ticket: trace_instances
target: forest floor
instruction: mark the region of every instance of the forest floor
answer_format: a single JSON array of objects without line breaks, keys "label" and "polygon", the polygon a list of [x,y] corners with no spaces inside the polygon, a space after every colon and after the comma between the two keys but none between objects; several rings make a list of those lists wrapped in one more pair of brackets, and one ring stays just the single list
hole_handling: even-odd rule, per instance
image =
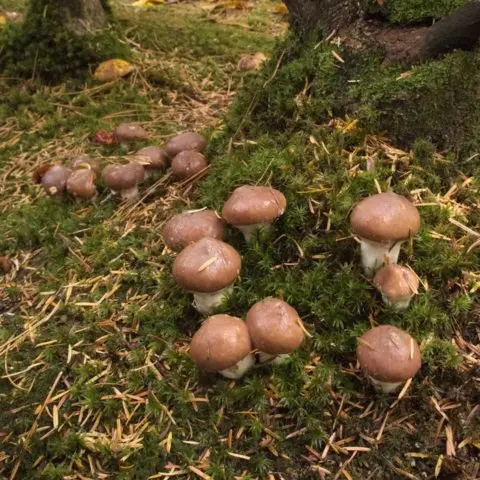
[{"label": "forest floor", "polygon": [[[0,479],[260,479],[264,480],[353,479],[471,479],[480,478],[480,306],[477,292],[480,288],[478,210],[480,194],[478,180],[453,167],[446,179],[441,173],[452,161],[440,152],[425,153],[430,163],[419,164],[420,153],[396,149],[383,137],[349,137],[355,130],[354,119],[337,119],[282,140],[281,136],[225,136],[224,119],[237,94],[255,73],[239,73],[235,65],[243,54],[261,51],[269,57],[288,27],[281,4],[263,1],[179,2],[147,9],[133,9],[125,0],[114,5],[125,39],[134,54],[136,71],[128,78],[103,84],[71,82],[52,87],[29,81],[0,79],[0,256],[7,256],[11,269],[0,278]],[[267,295],[281,296],[299,310],[311,337],[286,365],[258,368],[237,382],[198,372],[188,356],[189,340],[202,319],[191,306],[191,297],[175,285],[171,277],[172,253],[164,245],[160,234],[165,220],[179,210],[207,206],[218,210],[236,185],[247,183],[271,183],[285,192],[290,206],[274,231],[245,246],[238,234],[230,231],[228,239],[243,255],[242,276],[226,309],[233,315],[244,316],[249,306]],[[49,163],[66,163],[85,152],[105,163],[120,161],[146,143],[130,148],[95,144],[91,139],[99,129],[111,129],[123,121],[139,123],[152,133],[149,142],[161,146],[171,135],[186,130],[202,131],[212,141],[207,151],[212,164],[204,179],[174,184],[169,173],[152,178],[143,187],[139,201],[119,203],[101,186],[95,204],[48,197],[32,178],[37,167]],[[405,314],[386,309],[369,281],[362,277],[356,243],[350,238],[348,215],[356,200],[391,186],[415,199],[424,221],[420,234],[401,254],[422,278],[422,292]],[[400,394],[378,395],[364,380],[355,363],[355,337],[375,323],[393,323],[407,329],[420,343],[424,365],[419,375]],[[21,10],[18,1],[0,0],[1,8]],[[271,77],[261,87],[268,90]]]}]

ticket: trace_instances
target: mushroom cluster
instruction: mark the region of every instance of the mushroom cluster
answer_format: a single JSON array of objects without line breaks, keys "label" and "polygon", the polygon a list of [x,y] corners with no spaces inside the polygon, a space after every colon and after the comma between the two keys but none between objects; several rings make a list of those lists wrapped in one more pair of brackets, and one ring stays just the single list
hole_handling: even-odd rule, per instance
[{"label": "mushroom cluster", "polygon": [[305,338],[300,317],[295,309],[280,299],[269,297],[252,306],[247,315],[246,322],[239,318],[223,314],[211,316],[204,321],[202,325],[192,338],[190,349],[190,356],[199,369],[208,372],[216,372],[230,379],[238,379],[242,377],[256,364],[264,364],[270,362],[278,363],[285,360],[291,352],[299,348]]},{"label": "mushroom cluster", "polygon": [[[200,134],[193,132],[187,132],[174,137],[162,148],[151,145],[142,148],[128,157],[129,162],[106,165],[101,172],[101,178],[104,185],[115,195],[124,200],[133,200],[139,195],[139,185],[156,172],[163,171],[171,166],[173,177],[183,181],[190,179],[200,174],[208,167],[208,162],[201,152],[206,148],[207,142]],[[84,154],[74,158],[70,166],[56,165],[45,165],[36,170],[34,177],[37,183],[41,183],[48,195],[53,196],[62,196],[67,192],[77,199],[82,200],[94,199],[98,193],[95,182],[100,171],[99,162]],[[126,146],[139,141],[145,141],[149,138],[149,134],[143,127],[133,124],[122,123],[111,132],[101,131],[97,133],[95,139],[101,143],[111,144],[115,143]]]}]

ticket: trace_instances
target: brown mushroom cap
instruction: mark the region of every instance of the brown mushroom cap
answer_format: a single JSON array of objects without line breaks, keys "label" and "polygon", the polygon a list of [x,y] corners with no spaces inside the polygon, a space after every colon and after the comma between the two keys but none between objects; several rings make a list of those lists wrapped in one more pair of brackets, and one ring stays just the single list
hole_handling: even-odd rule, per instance
[{"label": "brown mushroom cap", "polygon": [[95,185],[95,181],[96,175],[92,170],[85,168],[83,169],[74,170],[68,179],[67,184],[67,191],[73,196],[77,198],[85,199],[89,199],[95,196],[97,192]]},{"label": "brown mushroom cap", "polygon": [[207,143],[204,137],[198,133],[192,132],[187,132],[182,134],[181,134],[174,137],[166,144],[165,149],[166,152],[169,157],[173,158],[180,153],[184,151],[191,150],[201,152],[205,149]]},{"label": "brown mushroom cap", "polygon": [[83,168],[88,168],[92,170],[96,173],[98,173],[100,169],[99,164],[97,160],[92,158],[87,154],[83,154],[74,158],[71,165],[73,170],[74,169]]},{"label": "brown mushroom cap", "polygon": [[390,325],[381,325],[370,330],[365,333],[358,339],[357,352],[357,358],[362,369],[369,375],[376,380],[387,382],[401,382],[413,377],[417,373],[421,366],[421,356],[418,344],[408,333],[400,329]]},{"label": "brown mushroom cap", "polygon": [[50,195],[55,195],[64,193],[65,189],[66,189],[67,181],[73,170],[60,165],[55,165],[47,169],[43,174],[41,178],[41,182],[46,192]]},{"label": "brown mushroom cap", "polygon": [[173,158],[171,165],[173,176],[178,179],[187,179],[193,177],[207,167],[208,163],[205,157],[199,152],[190,150],[181,152]]},{"label": "brown mushroom cap", "polygon": [[390,192],[384,192],[366,198],[359,202],[354,209],[351,215],[351,223],[354,233],[363,238],[378,242],[398,241],[405,240],[417,233],[420,227],[420,216],[418,210],[406,197]]},{"label": "brown mushroom cap", "polygon": [[211,293],[216,292],[232,284],[238,276],[241,268],[241,258],[238,252],[228,244],[222,241],[213,238],[205,237],[195,243],[188,245],[176,258],[173,265],[173,275],[176,282],[188,291],[206,293]]},{"label": "brown mushroom cap", "polygon": [[249,186],[245,185],[235,189],[230,197],[225,204],[222,211],[222,216],[227,223],[234,225],[249,225],[273,221],[277,218],[282,215],[286,207],[286,198],[281,192],[271,187],[261,186]]},{"label": "brown mushroom cap", "polygon": [[253,345],[257,349],[262,352],[274,355],[290,353],[299,347],[303,341],[304,337],[304,332],[300,325],[301,320],[296,310],[285,302],[279,299],[271,297],[267,297],[251,307],[247,314],[246,323],[249,330]]},{"label": "brown mushroom cap", "polygon": [[135,163],[128,163],[130,164],[118,165],[112,164],[105,167],[102,172],[102,179],[106,186],[112,190],[117,192],[135,187],[138,184],[144,181],[145,171],[142,165]]},{"label": "brown mushroom cap", "polygon": [[118,142],[133,142],[147,139],[149,136],[148,132],[142,127],[138,125],[132,124],[122,123],[115,128],[114,132],[114,136]]},{"label": "brown mushroom cap", "polygon": [[146,169],[157,170],[163,169],[167,167],[169,163],[168,157],[164,150],[159,149],[158,147],[152,146],[148,146],[139,150],[135,155],[136,157],[140,157],[140,162]]},{"label": "brown mushroom cap", "polygon": [[410,269],[397,264],[390,264],[382,267],[375,276],[374,283],[380,292],[389,299],[396,300],[411,296],[417,293],[419,285],[419,280],[417,275]]},{"label": "brown mushroom cap", "polygon": [[197,241],[204,237],[211,237],[222,241],[224,237],[225,227],[224,222],[217,216],[216,212],[209,210],[201,210],[203,211],[184,212],[173,216],[165,225],[163,232],[163,238],[167,246],[174,250],[179,250],[186,247],[189,244]]},{"label": "brown mushroom cap", "polygon": [[202,370],[215,372],[227,369],[233,366],[248,355],[252,349],[250,338],[246,324],[239,318],[221,314],[212,316],[206,319],[200,328],[195,334],[192,339],[190,349],[190,355],[192,359],[198,366]]}]

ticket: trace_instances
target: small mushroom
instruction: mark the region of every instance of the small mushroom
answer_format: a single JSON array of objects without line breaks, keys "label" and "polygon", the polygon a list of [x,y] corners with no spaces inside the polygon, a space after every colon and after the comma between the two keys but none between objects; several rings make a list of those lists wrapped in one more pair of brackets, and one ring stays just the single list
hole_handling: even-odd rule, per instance
[{"label": "small mushroom", "polygon": [[365,273],[370,276],[385,263],[397,263],[402,243],[417,233],[420,227],[420,216],[418,210],[406,197],[390,192],[386,192],[368,197],[359,202],[351,214],[351,224],[355,235],[361,246],[362,263]]},{"label": "small mushroom", "polygon": [[376,389],[380,390],[386,393],[390,393],[396,390],[405,382],[416,375],[421,366],[421,356],[418,344],[408,333],[396,327],[389,325],[382,325],[371,329],[357,339],[357,358],[360,366]]},{"label": "small mushroom", "polygon": [[0,256],[0,272],[2,272],[5,274],[9,273],[12,267],[12,266],[7,256]]},{"label": "small mushroom", "polygon": [[215,315],[206,319],[193,337],[190,346],[190,356],[201,370],[211,372],[217,372],[229,379],[239,379],[254,365],[255,361],[254,357],[251,353],[252,347],[247,326],[241,319],[227,315]]},{"label": "small mushroom", "polygon": [[281,192],[271,187],[263,186],[249,186],[245,185],[235,189],[231,196],[224,205],[222,212],[222,216],[226,222],[233,225],[242,232],[247,242],[250,241],[255,231],[266,228],[275,220],[283,214],[286,208],[286,198]]},{"label": "small mushroom", "polygon": [[72,172],[72,170],[66,167],[59,165],[46,165],[39,168],[35,173],[34,177],[37,182],[41,183],[47,194],[52,196],[63,195],[66,189],[67,181]]},{"label": "small mushroom", "polygon": [[114,137],[118,143],[127,143],[139,141],[146,140],[149,136],[148,132],[142,127],[138,125],[132,124],[122,123],[116,127],[113,133]]},{"label": "small mushroom", "polygon": [[171,166],[173,175],[176,178],[180,180],[186,180],[198,174],[208,166],[208,163],[204,155],[196,151],[189,150],[181,152],[173,158]]},{"label": "small mushroom", "polygon": [[203,152],[207,145],[205,138],[199,134],[194,132],[187,132],[176,136],[169,140],[165,147],[165,151],[172,160],[175,156],[184,151],[194,151]]},{"label": "small mushroom", "polygon": [[106,186],[115,194],[120,194],[121,198],[125,200],[129,200],[138,197],[138,186],[144,179],[145,171],[142,165],[135,163],[128,163],[130,164],[118,165],[109,165],[104,168],[102,172],[102,179]]},{"label": "small mushroom", "polygon": [[148,176],[152,173],[167,168],[169,163],[169,159],[164,150],[154,146],[148,146],[139,150],[135,155],[135,160],[139,163],[145,168],[146,174]]},{"label": "small mushroom", "polygon": [[247,314],[246,322],[254,348],[258,350],[260,363],[264,363],[272,361],[275,363],[280,363],[286,359],[290,354],[300,346],[304,339],[304,332],[301,326],[301,320],[296,310],[287,303],[277,298],[267,297],[251,307]]},{"label": "small mushroom", "polygon": [[382,295],[383,300],[385,304],[399,310],[407,309],[414,295],[418,294],[419,280],[418,276],[410,269],[397,264],[390,264],[382,267],[376,274],[374,278],[374,284]]},{"label": "small mushroom", "polygon": [[163,238],[165,243],[170,249],[179,251],[191,243],[193,243],[205,237],[211,237],[219,240],[223,240],[225,231],[225,227],[224,223],[213,210],[195,210],[181,213],[174,216],[165,224],[163,231]]},{"label": "small mushroom", "polygon": [[241,267],[241,257],[235,249],[225,242],[209,237],[204,237],[195,243],[188,245],[176,258],[173,265],[173,276],[178,285],[193,293],[194,297],[194,306],[200,313],[207,314],[213,313],[233,291],[233,284],[239,275]]},{"label": "small mushroom", "polygon": [[67,190],[74,198],[87,200],[95,197],[97,193],[95,182],[96,175],[94,171],[88,168],[82,168],[80,169],[74,170],[68,179],[67,184]]},{"label": "small mushroom", "polygon": [[72,160],[71,167],[73,169],[89,169],[97,174],[100,170],[99,164],[97,160],[92,158],[88,154],[83,154],[76,157]]}]

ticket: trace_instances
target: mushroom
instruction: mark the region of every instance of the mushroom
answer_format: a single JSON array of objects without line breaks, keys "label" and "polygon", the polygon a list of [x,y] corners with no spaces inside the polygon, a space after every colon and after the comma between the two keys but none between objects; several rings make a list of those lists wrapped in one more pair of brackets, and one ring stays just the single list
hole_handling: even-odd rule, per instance
[{"label": "mushroom", "polygon": [[206,319],[200,328],[193,336],[190,347],[190,356],[201,370],[219,373],[227,378],[234,379],[239,379],[255,364],[255,358],[251,353],[252,347],[247,325],[239,318],[223,314],[212,316]]},{"label": "mushroom", "polygon": [[73,171],[69,177],[67,183],[67,191],[74,197],[78,199],[91,199],[96,196],[97,192],[95,185],[95,181],[96,175],[94,171],[88,168],[82,168]]},{"label": "mushroom", "polygon": [[421,367],[421,356],[418,344],[408,333],[396,327],[389,325],[382,325],[371,329],[357,339],[357,358],[360,366],[376,389],[389,393],[393,392],[403,383],[414,376]]},{"label": "mushroom", "polygon": [[171,164],[173,176],[178,179],[182,180],[186,180],[198,174],[208,166],[208,163],[204,155],[196,151],[190,150],[180,152],[180,153],[174,157]]},{"label": "mushroom", "polygon": [[237,70],[242,71],[256,71],[260,70],[267,59],[265,55],[261,52],[257,52],[254,54],[248,54],[241,57],[237,64]]},{"label": "mushroom", "polygon": [[164,150],[154,146],[148,146],[139,150],[135,155],[137,163],[140,163],[145,169],[147,177],[148,176],[155,171],[162,170],[166,168],[169,164],[169,160],[167,155]]},{"label": "mushroom", "polygon": [[194,297],[194,306],[200,313],[210,314],[221,305],[225,298],[232,294],[234,283],[238,276],[241,268],[241,257],[235,249],[223,241],[208,237],[204,237],[195,243],[188,245],[176,258],[173,265],[173,276],[178,285],[193,293]]},{"label": "mushroom", "polygon": [[287,303],[277,298],[267,297],[251,307],[247,314],[246,322],[254,348],[258,350],[260,364],[272,361],[275,363],[280,363],[288,358],[289,354],[298,348],[304,340],[304,332],[301,325],[301,320],[296,310]]},{"label": "mushroom", "polygon": [[102,178],[106,186],[110,188],[113,193],[120,194],[122,199],[129,200],[138,197],[138,184],[144,181],[145,171],[142,165],[135,163],[128,163],[130,164],[118,165],[109,165],[104,168],[102,172]]},{"label": "mushroom", "polygon": [[418,210],[406,197],[390,192],[386,192],[368,197],[359,202],[351,214],[351,224],[355,235],[361,246],[362,263],[365,273],[370,276],[385,263],[397,263],[401,245],[405,241],[417,233],[420,227],[420,216]]},{"label": "mushroom", "polygon": [[194,151],[203,152],[207,145],[205,138],[201,135],[197,133],[193,132],[187,132],[176,136],[169,140],[165,147],[165,151],[170,158],[172,159],[181,152],[189,150]]},{"label": "mushroom", "polygon": [[281,192],[271,187],[263,186],[249,186],[245,185],[235,189],[231,196],[224,205],[222,212],[222,216],[226,222],[233,225],[242,232],[247,242],[250,241],[255,231],[266,228],[275,220],[283,214],[286,208],[286,198]]},{"label": "mushroom", "polygon": [[65,192],[68,179],[72,172],[72,170],[66,167],[59,165],[46,165],[37,169],[34,176],[35,179],[39,184],[40,182],[47,193],[52,196],[61,195]]},{"label": "mushroom", "polygon": [[225,227],[224,222],[220,219],[215,211],[203,209],[183,212],[172,217],[165,225],[163,232],[163,238],[166,245],[173,250],[180,250],[184,248],[189,244],[197,241],[204,237],[211,237],[222,241],[224,237]]},{"label": "mushroom", "polygon": [[113,133],[114,137],[118,143],[124,143],[135,142],[137,141],[146,140],[149,136],[148,132],[139,125],[123,123],[116,127]]},{"label": "mushroom", "polygon": [[7,256],[0,256],[0,272],[2,272],[5,274],[9,273],[12,267],[12,266]]},{"label": "mushroom", "polygon": [[410,269],[397,264],[390,264],[382,267],[376,274],[374,278],[374,284],[382,295],[383,300],[385,304],[399,310],[407,309],[414,295],[418,294],[419,280],[418,276]]},{"label": "mushroom", "polygon": [[83,154],[76,157],[72,160],[71,169],[89,169],[95,172],[95,173],[99,173],[100,169],[98,161],[92,158],[88,154]]}]

